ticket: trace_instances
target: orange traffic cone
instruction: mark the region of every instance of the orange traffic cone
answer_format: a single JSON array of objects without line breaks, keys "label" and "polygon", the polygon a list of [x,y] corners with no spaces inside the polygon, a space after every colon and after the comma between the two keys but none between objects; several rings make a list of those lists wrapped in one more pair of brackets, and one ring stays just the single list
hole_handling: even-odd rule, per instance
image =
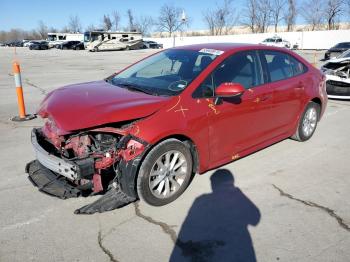
[{"label": "orange traffic cone", "polygon": [[19,63],[15,62],[13,64],[13,72],[15,81],[16,89],[18,104],[19,116],[16,116],[10,119],[13,121],[25,121],[30,120],[35,118],[36,116],[32,114],[27,115],[25,109],[25,105],[24,101],[22,85],[21,76],[20,67]]}]

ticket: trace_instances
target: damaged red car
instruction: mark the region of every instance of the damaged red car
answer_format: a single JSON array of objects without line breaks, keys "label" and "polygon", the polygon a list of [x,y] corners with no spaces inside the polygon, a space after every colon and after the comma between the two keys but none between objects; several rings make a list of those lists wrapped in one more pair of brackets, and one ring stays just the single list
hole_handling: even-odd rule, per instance
[{"label": "damaged red car", "polygon": [[221,44],[203,44],[179,47],[165,50],[150,56],[103,80],[62,87],[49,93],[41,104],[37,114],[47,120],[42,128],[33,129],[31,139],[37,159],[27,164],[26,171],[34,185],[41,191],[63,199],[73,197],[99,194],[103,195],[94,202],[77,210],[76,213],[87,213],[102,212],[123,206],[139,198],[151,205],[160,206],[172,202],[183,193],[195,173],[201,173],[240,158],[289,137],[299,141],[306,141],[312,136],[327,104],[327,96],[325,90],[325,79],[322,73],[292,51],[269,46],[225,43]]}]

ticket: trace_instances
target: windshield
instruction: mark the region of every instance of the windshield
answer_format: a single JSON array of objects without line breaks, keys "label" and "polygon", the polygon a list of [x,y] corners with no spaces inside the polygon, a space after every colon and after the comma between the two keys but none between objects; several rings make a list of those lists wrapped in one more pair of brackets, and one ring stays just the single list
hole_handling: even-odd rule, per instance
[{"label": "windshield", "polygon": [[48,41],[55,41],[56,39],[56,35],[48,35],[47,39],[48,37]]},{"label": "windshield", "polygon": [[118,86],[133,89],[154,95],[172,96],[181,93],[206,67],[219,55],[224,52],[218,50],[204,49],[199,51],[189,50],[169,49],[154,55],[134,65],[118,74],[111,79],[111,83]]},{"label": "windshield", "polygon": [[84,35],[84,42],[89,42],[90,40],[90,32],[85,32]]},{"label": "windshield", "polygon": [[350,48],[350,43],[346,42],[342,43],[338,43],[335,47],[336,48]]},{"label": "windshield", "polygon": [[350,58],[350,49],[344,52],[339,56],[336,58]]}]

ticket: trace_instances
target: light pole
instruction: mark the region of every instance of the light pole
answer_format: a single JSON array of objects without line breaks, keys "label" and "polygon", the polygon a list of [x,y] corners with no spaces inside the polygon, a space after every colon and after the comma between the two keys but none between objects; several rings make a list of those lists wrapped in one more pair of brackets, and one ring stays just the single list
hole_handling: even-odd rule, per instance
[{"label": "light pole", "polygon": [[183,9],[181,17],[181,21],[177,27],[175,29],[173,33],[173,47],[175,47],[175,39],[176,35],[175,34],[178,29],[186,22],[187,18],[184,10]]}]

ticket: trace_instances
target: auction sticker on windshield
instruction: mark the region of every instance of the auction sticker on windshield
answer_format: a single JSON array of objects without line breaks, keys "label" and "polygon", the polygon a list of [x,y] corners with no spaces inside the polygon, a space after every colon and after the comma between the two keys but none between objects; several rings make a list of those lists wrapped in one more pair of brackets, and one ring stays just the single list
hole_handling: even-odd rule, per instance
[{"label": "auction sticker on windshield", "polygon": [[198,52],[205,53],[218,56],[224,53],[224,51],[213,49],[209,49],[206,48],[202,49]]}]

